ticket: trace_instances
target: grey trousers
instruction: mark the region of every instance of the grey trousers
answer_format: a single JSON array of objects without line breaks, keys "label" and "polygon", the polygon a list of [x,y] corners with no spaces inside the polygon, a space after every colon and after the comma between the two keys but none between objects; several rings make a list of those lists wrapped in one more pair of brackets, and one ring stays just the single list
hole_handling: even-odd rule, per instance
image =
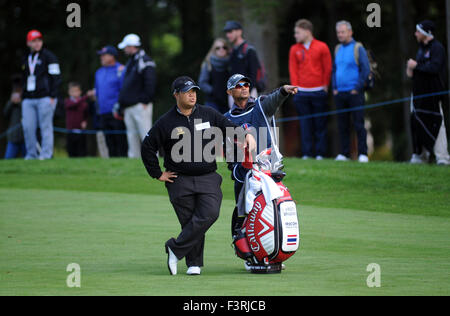
[{"label": "grey trousers", "polygon": [[205,235],[208,230],[218,219],[223,195],[220,187],[222,182],[221,176],[214,172],[201,176],[189,176],[179,175],[174,183],[166,183],[170,199],[182,228],[181,232],[176,239],[172,237],[166,244],[173,252],[179,260],[186,258],[186,265],[189,267],[197,266],[202,267],[204,263],[204,251]]},{"label": "grey trousers", "polygon": [[[26,147],[27,153],[25,159],[29,160],[32,159],[51,159],[53,155],[54,140],[53,127],[53,120],[55,105],[51,105],[50,97],[35,99],[24,99],[22,103],[22,122]],[[40,129],[42,142],[41,151],[39,157],[37,151],[37,140],[36,133],[38,126]]]}]

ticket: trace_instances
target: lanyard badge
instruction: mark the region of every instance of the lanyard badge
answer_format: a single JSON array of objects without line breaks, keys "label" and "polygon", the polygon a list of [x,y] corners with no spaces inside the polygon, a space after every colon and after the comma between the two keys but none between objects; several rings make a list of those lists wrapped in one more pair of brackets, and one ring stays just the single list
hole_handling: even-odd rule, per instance
[{"label": "lanyard badge", "polygon": [[31,53],[28,57],[28,62],[30,73],[30,74],[27,79],[27,90],[28,92],[32,92],[36,90],[36,77],[34,74],[38,60],[39,56],[38,52],[33,59]]}]

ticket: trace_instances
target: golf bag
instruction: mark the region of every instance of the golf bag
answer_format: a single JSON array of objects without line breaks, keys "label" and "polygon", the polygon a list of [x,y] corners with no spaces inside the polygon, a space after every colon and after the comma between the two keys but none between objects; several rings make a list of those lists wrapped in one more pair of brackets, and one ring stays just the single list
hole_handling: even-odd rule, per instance
[{"label": "golf bag", "polygon": [[247,262],[247,267],[254,273],[277,273],[281,272],[282,263],[291,257],[299,249],[300,235],[296,205],[291,196],[289,191],[282,181],[286,174],[282,170],[281,156],[277,150],[267,149],[257,156],[256,163],[251,163],[252,169],[247,175],[243,195],[245,195],[245,216],[239,216],[239,212],[236,207],[233,217],[232,227],[233,233],[233,242],[236,255]]}]

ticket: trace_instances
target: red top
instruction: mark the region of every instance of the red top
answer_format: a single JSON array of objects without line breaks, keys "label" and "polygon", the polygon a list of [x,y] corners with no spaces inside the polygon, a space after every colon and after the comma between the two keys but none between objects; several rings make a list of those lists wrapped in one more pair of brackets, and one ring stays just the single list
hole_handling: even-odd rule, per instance
[{"label": "red top", "polygon": [[289,68],[291,84],[303,88],[315,88],[329,86],[332,72],[332,62],[330,50],[324,42],[314,39],[313,39],[308,50],[303,44],[299,43],[292,46],[290,50],[289,61]]},{"label": "red top", "polygon": [[82,129],[81,124],[83,121],[87,121],[88,117],[88,106],[87,101],[88,97],[86,96],[76,100],[69,98],[65,99],[66,121],[66,128],[70,130],[71,129]]}]

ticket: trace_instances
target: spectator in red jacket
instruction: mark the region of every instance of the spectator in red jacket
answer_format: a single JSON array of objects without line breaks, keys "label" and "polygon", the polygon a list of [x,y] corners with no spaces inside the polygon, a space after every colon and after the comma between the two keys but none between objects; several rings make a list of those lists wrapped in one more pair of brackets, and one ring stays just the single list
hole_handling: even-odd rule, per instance
[{"label": "spectator in red jacket", "polygon": [[[330,50],[325,43],[314,38],[313,33],[313,24],[309,21],[305,19],[300,19],[295,26],[295,38],[297,43],[291,47],[289,58],[289,68],[291,85],[297,86],[299,91],[294,97],[294,103],[300,116],[308,116],[327,111],[327,98],[332,70],[332,62]],[[318,160],[322,160],[327,152],[327,146],[326,117],[305,118],[300,120],[300,126],[302,149],[302,155],[304,159],[314,157]]]},{"label": "spectator in red jacket", "polygon": [[74,82],[70,82],[68,88],[69,99],[68,97],[65,101],[66,119],[66,128],[70,131],[67,137],[67,150],[70,157],[86,157],[87,153],[86,146],[86,135],[82,132],[87,129],[88,113],[88,104],[87,102],[88,96],[82,97],[82,93],[81,84]]}]

